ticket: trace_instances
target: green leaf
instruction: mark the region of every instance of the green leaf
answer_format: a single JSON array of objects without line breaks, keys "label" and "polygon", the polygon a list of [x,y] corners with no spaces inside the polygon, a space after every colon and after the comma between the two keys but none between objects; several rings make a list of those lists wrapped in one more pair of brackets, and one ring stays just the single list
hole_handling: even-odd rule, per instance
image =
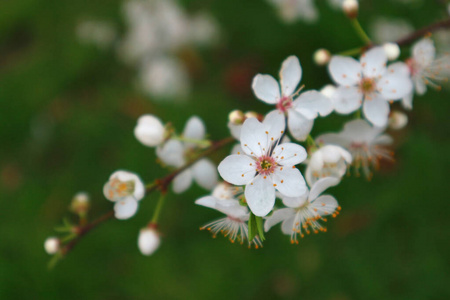
[{"label": "green leaf", "polygon": [[263,224],[263,220],[262,217],[259,217],[255,216],[255,223],[256,221],[258,235],[261,241],[263,241],[265,240]]},{"label": "green leaf", "polygon": [[248,223],[249,237],[249,241],[252,241],[256,235],[257,233],[257,226],[255,216],[251,211]]}]

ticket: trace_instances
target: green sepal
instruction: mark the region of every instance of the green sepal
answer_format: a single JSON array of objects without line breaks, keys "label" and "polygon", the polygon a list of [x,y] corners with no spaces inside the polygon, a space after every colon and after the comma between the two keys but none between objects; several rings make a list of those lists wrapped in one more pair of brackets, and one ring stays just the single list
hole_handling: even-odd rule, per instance
[{"label": "green sepal", "polygon": [[256,222],[256,218],[254,214],[251,212],[250,211],[250,216],[248,221],[248,225],[249,237],[248,236],[249,241],[252,241],[256,235],[257,231],[258,231]]},{"label": "green sepal", "polygon": [[265,240],[263,224],[263,218],[261,217],[255,216],[255,218],[258,235],[261,241],[263,241]]}]

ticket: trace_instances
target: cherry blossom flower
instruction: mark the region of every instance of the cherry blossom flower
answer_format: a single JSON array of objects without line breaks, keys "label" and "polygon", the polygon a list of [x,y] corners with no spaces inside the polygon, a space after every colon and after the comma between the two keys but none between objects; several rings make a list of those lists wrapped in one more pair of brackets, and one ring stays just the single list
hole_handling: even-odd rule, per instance
[{"label": "cherry blossom flower", "polygon": [[150,147],[154,147],[160,145],[164,141],[165,135],[165,129],[163,123],[157,117],[147,114],[142,116],[138,119],[137,124],[134,130],[134,134],[137,139],[144,145]]},{"label": "cherry blossom flower", "polygon": [[268,0],[268,2],[273,3],[276,7],[280,16],[285,22],[290,23],[295,21],[300,20],[310,23],[317,21],[318,17],[318,13],[313,0]]},{"label": "cherry blossom flower", "polygon": [[307,181],[310,186],[314,185],[319,179],[327,177],[334,177],[340,179],[345,173],[347,169],[347,165],[352,162],[352,157],[350,153],[342,147],[333,145],[326,145],[313,152],[310,159],[309,159],[305,175]]},{"label": "cherry blossom flower", "polygon": [[54,237],[50,237],[46,239],[44,243],[44,248],[47,253],[47,254],[52,255],[57,253],[60,249],[60,241],[58,238]]},{"label": "cherry blossom flower", "polygon": [[314,120],[318,115],[325,116],[332,112],[332,104],[329,98],[314,90],[301,93],[297,98],[299,91],[295,91],[302,77],[302,70],[298,58],[294,56],[289,56],[282,64],[280,72],[280,84],[270,75],[257,74],[254,78],[252,84],[253,91],[257,98],[267,103],[276,105],[276,110],[272,113],[281,112],[287,115],[288,119],[288,128],[293,137],[301,141],[305,140],[312,128]]},{"label": "cherry blossom flower", "polygon": [[242,244],[247,240],[249,248],[253,244],[257,249],[263,245],[258,237],[256,237],[250,242],[247,222],[249,219],[249,211],[246,206],[242,206],[239,202],[243,196],[243,188],[233,186],[227,183],[221,182],[213,190],[212,195],[203,197],[195,201],[196,204],[217,210],[226,215],[227,216],[207,224],[199,229],[203,230],[206,229],[212,232],[214,238],[219,233],[221,233],[233,243],[237,240],[238,242]]},{"label": "cherry blossom flower", "polygon": [[[159,159],[165,164],[172,167],[179,168],[195,157],[196,153],[199,149],[197,145],[193,141],[202,141],[205,137],[205,127],[202,120],[194,115],[187,122],[182,135],[185,140],[192,140],[192,142],[170,139],[165,143],[157,148],[156,152]],[[209,190],[213,188],[217,182],[217,174],[216,167],[211,160],[205,158],[200,160],[176,176],[173,182],[173,191],[176,193],[181,193],[187,190],[191,185],[194,179],[201,187]]]},{"label": "cherry blossom flower", "polygon": [[285,122],[283,114],[277,113],[274,114],[269,114],[261,124],[256,118],[247,119],[242,126],[241,135],[241,146],[244,152],[226,157],[219,165],[218,169],[222,178],[228,182],[238,186],[245,185],[245,198],[252,212],[257,216],[265,216],[272,210],[275,200],[275,189],[284,195],[293,197],[302,195],[306,190],[305,182],[300,172],[295,166],[306,159],[306,152],[304,148],[299,145],[292,143],[287,143],[279,144],[279,141],[285,129]]},{"label": "cherry blossom flower", "polygon": [[386,146],[392,143],[392,139],[388,134],[383,134],[384,128],[374,127],[364,120],[358,119],[346,123],[343,130],[339,133],[329,133],[321,135],[315,139],[320,144],[340,146],[348,150],[351,154],[353,159],[352,162],[357,175],[359,175],[359,169],[362,169],[365,175],[369,179],[371,179],[372,175],[370,168],[371,164],[375,169],[379,168],[379,161],[382,159],[387,159],[392,160],[392,152],[387,149]]},{"label": "cherry blossom flower", "polygon": [[152,228],[145,228],[140,231],[138,239],[138,247],[142,254],[148,256],[152,255],[159,247],[160,245],[160,239],[159,234],[156,229]]},{"label": "cherry blossom flower", "polygon": [[282,208],[274,211],[272,215],[266,218],[264,226],[266,232],[275,225],[282,222],[281,228],[283,233],[291,236],[291,243],[298,243],[298,235],[302,238],[307,234],[322,232],[326,232],[326,228],[318,221],[328,221],[324,217],[328,215],[335,217],[339,214],[340,208],[336,199],[329,195],[321,195],[326,189],[339,183],[339,179],[332,177],[327,177],[319,180],[312,186],[311,191],[306,193],[302,196],[298,197],[281,197],[284,205],[288,208]]},{"label": "cherry blossom flower", "polygon": [[138,175],[127,171],[119,170],[111,175],[108,182],[104,186],[103,191],[106,198],[115,203],[114,208],[116,219],[130,219],[137,211],[138,207],[138,203],[145,195],[145,188],[144,184]]},{"label": "cherry blossom flower", "polygon": [[383,47],[377,47],[368,51],[362,55],[359,62],[351,57],[335,56],[331,59],[329,66],[329,71],[334,81],[339,85],[336,91],[335,97],[335,110],[339,113],[344,114],[348,114],[359,109],[362,105],[365,117],[373,124],[380,127],[386,126],[390,109],[389,106],[389,101],[394,100],[399,100],[410,93],[412,89],[412,82],[408,75],[391,68],[389,72],[386,66],[387,58]]},{"label": "cherry blossom flower", "polygon": [[[419,95],[423,95],[427,90],[427,85],[440,90],[439,82],[448,80],[447,79],[446,75],[441,74],[450,71],[450,55],[446,54],[440,57],[436,57],[436,49],[433,41],[429,38],[425,38],[415,43],[412,49],[412,57],[406,61],[408,70],[406,70],[404,66],[400,71],[411,75],[414,84],[415,92]],[[402,99],[403,106],[408,109],[412,109],[413,91],[412,91]]]}]

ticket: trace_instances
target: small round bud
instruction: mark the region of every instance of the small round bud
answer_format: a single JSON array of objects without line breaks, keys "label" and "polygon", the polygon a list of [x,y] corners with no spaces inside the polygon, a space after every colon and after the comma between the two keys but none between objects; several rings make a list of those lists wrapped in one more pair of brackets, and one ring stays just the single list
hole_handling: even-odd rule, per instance
[{"label": "small round bud", "polygon": [[258,113],[253,111],[248,111],[250,112],[246,112],[245,115],[246,119],[251,118],[255,118],[259,120],[260,121],[262,121],[264,117],[262,117],[264,116]]},{"label": "small round bud", "polygon": [[143,255],[147,255],[147,256],[151,255],[158,249],[160,244],[160,240],[158,232],[153,228],[145,228],[140,231],[138,239],[138,245],[139,249]]},{"label": "small round bud", "polygon": [[87,193],[83,192],[79,192],[73,197],[70,208],[72,212],[73,212],[77,214],[86,214],[88,210],[90,205],[89,200],[89,196]]},{"label": "small round bud", "polygon": [[321,48],[321,49],[316,50],[313,56],[313,59],[316,64],[320,66],[322,66],[327,65],[331,58],[331,55],[329,51],[325,49]]},{"label": "small round bud", "polygon": [[49,254],[52,255],[58,252],[60,248],[60,242],[58,238],[54,237],[50,237],[45,240],[44,247],[45,251]]},{"label": "small round bud", "polygon": [[400,50],[399,46],[395,43],[385,43],[383,46],[385,52],[388,59],[388,60],[392,61],[397,59],[398,58],[400,54]]},{"label": "small round bud", "polygon": [[389,116],[388,124],[391,129],[398,130],[403,128],[407,125],[408,121],[408,118],[406,114],[400,111],[392,111]]},{"label": "small round bud", "polygon": [[358,15],[359,5],[357,0],[344,0],[342,4],[342,7],[345,14],[351,19],[353,19],[357,17]]},{"label": "small round bud", "polygon": [[134,130],[135,137],[143,144],[150,147],[154,147],[157,146],[163,142],[165,137],[165,129],[161,121],[156,117],[152,115],[147,114],[140,117]]},{"label": "small round bud", "polygon": [[245,120],[245,116],[243,112],[239,110],[233,110],[233,111],[229,113],[229,121],[233,124],[237,125],[239,124],[243,124],[244,120]]},{"label": "small round bud", "polygon": [[319,91],[328,98],[332,98],[336,90],[336,87],[333,85],[329,84],[325,86]]}]

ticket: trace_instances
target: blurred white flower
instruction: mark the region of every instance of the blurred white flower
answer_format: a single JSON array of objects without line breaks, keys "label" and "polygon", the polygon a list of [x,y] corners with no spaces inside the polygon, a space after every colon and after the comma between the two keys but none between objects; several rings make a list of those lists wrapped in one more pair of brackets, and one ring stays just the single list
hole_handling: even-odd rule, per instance
[{"label": "blurred white flower", "polygon": [[342,8],[347,17],[352,18],[356,18],[358,15],[359,8],[359,4],[357,0],[343,0],[342,3]]},{"label": "blurred white flower", "polygon": [[392,111],[389,117],[389,128],[396,130],[402,129],[403,128],[407,125],[408,121],[408,118],[406,114],[400,111]]},{"label": "blurred white flower", "polygon": [[50,255],[56,254],[59,251],[60,247],[60,242],[58,238],[54,237],[49,237],[45,240],[44,244],[44,248],[46,252]]},{"label": "blurred white flower", "polygon": [[163,124],[160,119],[150,114],[146,114],[138,118],[137,124],[134,130],[134,134],[137,139],[144,145],[150,147],[154,147],[160,145],[164,141],[165,135],[165,129]]},{"label": "blurred white flower", "polygon": [[305,177],[308,184],[310,186],[314,185],[316,182],[322,178],[329,177],[334,177],[340,179],[345,174],[347,169],[347,165],[352,162],[352,157],[350,153],[342,147],[333,145],[326,145],[321,147],[314,152],[309,160],[305,173]]},{"label": "blurred white flower", "polygon": [[337,112],[343,114],[348,114],[359,109],[362,105],[365,118],[378,127],[386,126],[390,109],[389,105],[389,101],[394,100],[400,100],[411,92],[412,88],[412,82],[409,75],[394,68],[389,69],[386,67],[387,59],[385,51],[382,47],[377,47],[368,51],[361,56],[360,61],[355,60],[354,58],[341,56],[333,56],[328,67],[332,78],[339,85],[334,96],[334,105]]},{"label": "blurred white flower", "polygon": [[239,200],[243,194],[242,188],[233,186],[223,182],[217,185],[213,190],[212,195],[203,197],[195,201],[196,204],[211,208],[223,213],[227,216],[207,224],[199,229],[211,231],[214,237],[219,233],[223,234],[226,238],[227,236],[233,244],[236,240],[242,244],[247,241],[249,247],[253,244],[257,249],[263,245],[258,237],[256,237],[251,241],[248,240],[248,227],[247,222],[249,219],[249,212],[247,207],[240,205]]},{"label": "blurred white flower", "polygon": [[119,170],[111,175],[107,183],[105,183],[103,190],[105,197],[116,204],[114,205],[115,217],[118,219],[127,219],[132,217],[137,211],[138,207],[138,203],[145,195],[145,188],[144,184],[138,175],[127,171]]},{"label": "blurred white flower", "polygon": [[189,21],[189,33],[190,41],[196,44],[201,45],[209,45],[214,43],[218,41],[219,37],[219,27],[215,19],[209,14],[205,12],[195,14]]},{"label": "blurred white flower", "polygon": [[73,198],[71,202],[70,209],[73,212],[81,215],[85,215],[87,212],[89,208],[90,204],[89,195],[85,192],[78,192]]},{"label": "blurred white flower", "polygon": [[82,43],[87,44],[92,44],[96,46],[101,49],[105,49],[111,47],[117,36],[116,30],[111,23],[95,20],[85,20],[81,21],[77,24],[76,31],[77,36]]},{"label": "blurred white flower", "polygon": [[285,121],[283,115],[279,114],[272,114],[267,116],[262,124],[255,118],[247,119],[241,129],[241,146],[244,152],[243,154],[231,155],[225,158],[219,165],[218,170],[223,179],[235,185],[246,185],[245,192],[245,198],[252,212],[257,216],[266,216],[272,209],[275,202],[275,189],[284,195],[293,197],[302,195],[306,190],[306,185],[300,171],[294,166],[306,159],[306,152],[304,148],[299,145],[292,143],[279,144],[279,141],[285,129]]},{"label": "blurred white flower", "polygon": [[374,127],[364,120],[358,119],[347,122],[344,126],[344,129],[339,133],[329,133],[321,135],[316,138],[316,142],[320,144],[341,146],[349,151],[352,157],[352,165],[353,165],[357,175],[359,175],[359,169],[362,169],[365,175],[369,179],[371,179],[372,175],[370,168],[371,164],[375,168],[379,168],[379,160],[384,159],[392,160],[392,152],[387,149],[386,146],[392,144],[392,139],[388,134],[383,134],[385,128]]},{"label": "blurred white flower", "polygon": [[148,256],[152,255],[159,247],[160,245],[160,239],[159,234],[156,229],[152,228],[143,228],[145,229],[141,229],[139,234],[138,241],[138,247],[142,254]]},{"label": "blurred white flower", "polygon": [[321,49],[316,50],[313,55],[313,60],[317,65],[322,66],[327,65],[331,58],[331,53],[326,49],[321,48]]},{"label": "blurred white flower", "polygon": [[397,40],[406,36],[414,31],[414,27],[410,23],[405,20],[399,19],[392,19],[383,17],[379,17],[370,25],[370,35],[376,43],[382,44],[388,42],[393,42]]},{"label": "blurred white flower", "polygon": [[[205,137],[205,127],[202,120],[194,115],[187,122],[183,132],[182,136],[186,141],[171,139],[162,145],[158,147],[156,152],[159,159],[165,164],[173,167],[180,168],[192,159],[198,149],[198,145],[193,141],[202,141]],[[217,182],[217,172],[216,167],[211,160],[204,158],[194,164],[189,168],[185,170],[175,177],[173,184],[173,191],[176,193],[181,193],[187,190],[191,185],[194,179],[201,187],[209,190],[213,188]],[[187,141],[192,139],[192,142]]]},{"label": "blurred white flower", "polygon": [[281,197],[284,205],[288,207],[276,210],[271,216],[267,217],[264,226],[266,232],[275,225],[282,222],[281,228],[283,233],[291,236],[291,243],[298,243],[298,236],[303,238],[305,234],[316,233],[321,231],[325,232],[326,228],[318,221],[327,221],[325,216],[330,215],[334,217],[339,214],[340,208],[335,198],[329,195],[320,195],[326,189],[339,183],[339,179],[331,177],[319,179],[313,186],[310,191],[299,197]]},{"label": "blurred white flower", "polygon": [[138,84],[140,89],[150,96],[155,97],[155,100],[164,99],[173,99],[184,100],[190,89],[188,75],[183,65],[175,58],[168,56],[162,56],[160,57],[156,57],[143,63],[139,75],[139,82]]},{"label": "blurred white flower", "polygon": [[299,20],[301,20],[308,23],[312,23],[318,21],[318,12],[313,0],[268,0],[268,2],[273,4],[276,8],[281,18],[286,22],[290,23]]},{"label": "blurred white flower", "polygon": [[318,115],[325,116],[332,112],[332,104],[330,100],[319,92],[314,90],[301,93],[298,97],[296,89],[300,82],[302,75],[302,70],[298,58],[294,56],[289,56],[282,64],[280,72],[280,84],[270,75],[257,74],[253,79],[252,88],[257,98],[267,103],[276,105],[276,109],[271,114],[275,114],[282,113],[287,115],[287,124],[290,132],[294,138],[301,141],[305,140],[312,128],[315,119]]},{"label": "blurred white flower", "polygon": [[399,46],[395,43],[385,43],[383,46],[384,49],[387,57],[389,61],[392,61],[397,60],[400,54],[400,50]]}]

